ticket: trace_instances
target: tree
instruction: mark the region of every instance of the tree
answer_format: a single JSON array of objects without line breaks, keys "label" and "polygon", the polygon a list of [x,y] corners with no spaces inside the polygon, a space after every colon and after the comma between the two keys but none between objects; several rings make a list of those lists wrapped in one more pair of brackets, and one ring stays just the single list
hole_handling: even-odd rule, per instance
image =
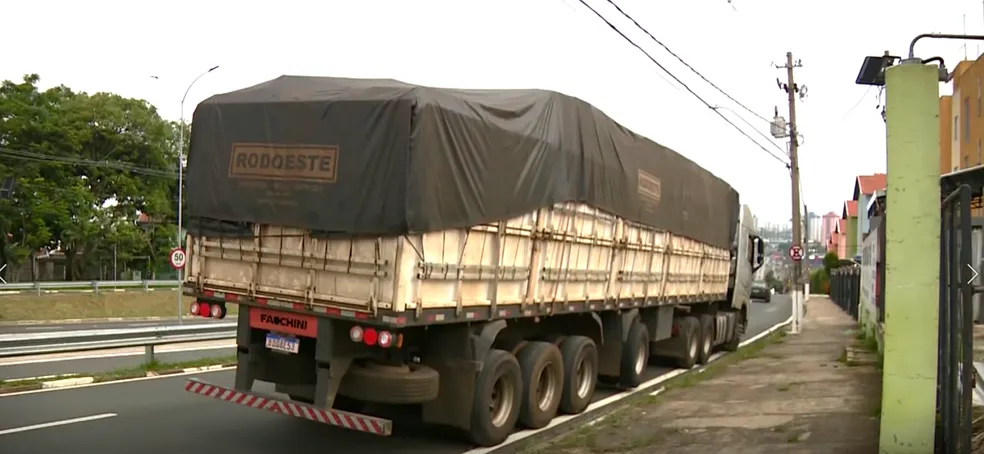
[{"label": "tree", "polygon": [[816,290],[817,292],[828,293],[829,291],[829,276],[827,268],[819,268],[810,273],[811,291]]},{"label": "tree", "polygon": [[836,252],[830,252],[826,253],[823,259],[823,265],[825,271],[829,276],[830,270],[837,268],[839,266],[840,260]]},{"label": "tree", "polygon": [[[18,183],[13,197],[0,203],[0,264],[19,263],[33,251],[62,249],[67,259],[67,279],[83,278],[115,252],[119,258],[149,257],[151,264],[166,259],[167,248],[153,240],[157,236],[174,238],[173,218],[176,201],[176,125],[161,118],[154,107],[147,102],[107,93],[76,93],[64,85],[40,91],[38,75],[26,75],[21,83],[3,81],[0,89],[0,176],[13,176]],[[136,226],[139,212],[161,222],[147,231]]]}]

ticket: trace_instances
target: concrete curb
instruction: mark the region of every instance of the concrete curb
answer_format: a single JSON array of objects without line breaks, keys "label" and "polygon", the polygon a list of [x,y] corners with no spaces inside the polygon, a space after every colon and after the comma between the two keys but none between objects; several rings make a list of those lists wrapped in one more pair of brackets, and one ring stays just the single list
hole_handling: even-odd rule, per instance
[{"label": "concrete curb", "polygon": [[68,378],[50,381],[47,381],[40,383],[42,389],[63,388],[89,384],[94,382],[96,378],[89,376],[83,377]]},{"label": "concrete curb", "polygon": [[[144,374],[138,374],[126,375],[100,380],[95,376],[71,377],[63,376],[59,379],[29,383],[0,388],[0,395],[37,390],[78,387],[95,383],[105,383],[137,378],[162,376],[219,370],[236,368],[236,363],[226,363],[192,368],[176,369],[161,371],[149,371]],[[3,381],[3,383],[15,383],[19,381],[32,381],[51,377],[34,377]]]}]

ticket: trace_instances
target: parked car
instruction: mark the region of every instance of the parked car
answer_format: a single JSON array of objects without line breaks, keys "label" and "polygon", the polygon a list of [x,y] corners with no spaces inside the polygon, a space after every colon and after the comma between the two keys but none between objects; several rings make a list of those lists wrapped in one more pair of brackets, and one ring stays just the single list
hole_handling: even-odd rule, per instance
[{"label": "parked car", "polygon": [[772,293],[770,288],[765,282],[757,281],[752,284],[750,295],[752,299],[757,300],[761,300],[767,302],[771,302]]}]

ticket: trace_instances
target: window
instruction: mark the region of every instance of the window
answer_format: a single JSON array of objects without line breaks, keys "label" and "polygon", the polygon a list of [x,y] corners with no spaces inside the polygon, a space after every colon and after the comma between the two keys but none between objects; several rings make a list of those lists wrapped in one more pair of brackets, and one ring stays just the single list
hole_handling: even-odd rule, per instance
[{"label": "window", "polygon": [[963,142],[968,143],[970,142],[970,118],[969,114],[970,108],[969,101],[969,97],[965,97],[963,101],[963,112],[968,112],[968,115],[964,115],[962,128],[963,128],[962,134]]},{"label": "window", "polygon": [[963,158],[963,168],[965,168],[969,167],[969,157],[968,155],[964,155]]},{"label": "window", "polygon": [[955,115],[954,117],[953,124],[953,140],[954,142],[958,142],[959,138],[959,115]]},{"label": "window", "polygon": [[982,158],[984,158],[984,156],[982,156],[982,140],[979,138],[977,142],[977,165],[981,165],[982,163]]},{"label": "window", "polygon": [[977,82],[977,116],[980,117],[982,116],[982,81],[980,77],[978,77]]}]

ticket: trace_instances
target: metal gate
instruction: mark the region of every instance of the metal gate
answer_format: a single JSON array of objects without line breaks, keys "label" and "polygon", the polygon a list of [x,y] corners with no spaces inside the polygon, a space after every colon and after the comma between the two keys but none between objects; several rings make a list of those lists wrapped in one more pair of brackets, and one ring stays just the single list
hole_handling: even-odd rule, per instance
[{"label": "metal gate", "polygon": [[949,454],[954,453],[971,454],[973,377],[973,298],[974,288],[971,278],[975,276],[971,266],[972,249],[971,244],[971,187],[963,184],[944,198],[941,207],[939,321],[939,338],[937,408],[939,419],[937,434],[936,452]]},{"label": "metal gate", "polygon": [[861,271],[858,265],[846,265],[831,270],[829,278],[830,286],[830,297],[838,306],[857,321],[859,314]]}]

